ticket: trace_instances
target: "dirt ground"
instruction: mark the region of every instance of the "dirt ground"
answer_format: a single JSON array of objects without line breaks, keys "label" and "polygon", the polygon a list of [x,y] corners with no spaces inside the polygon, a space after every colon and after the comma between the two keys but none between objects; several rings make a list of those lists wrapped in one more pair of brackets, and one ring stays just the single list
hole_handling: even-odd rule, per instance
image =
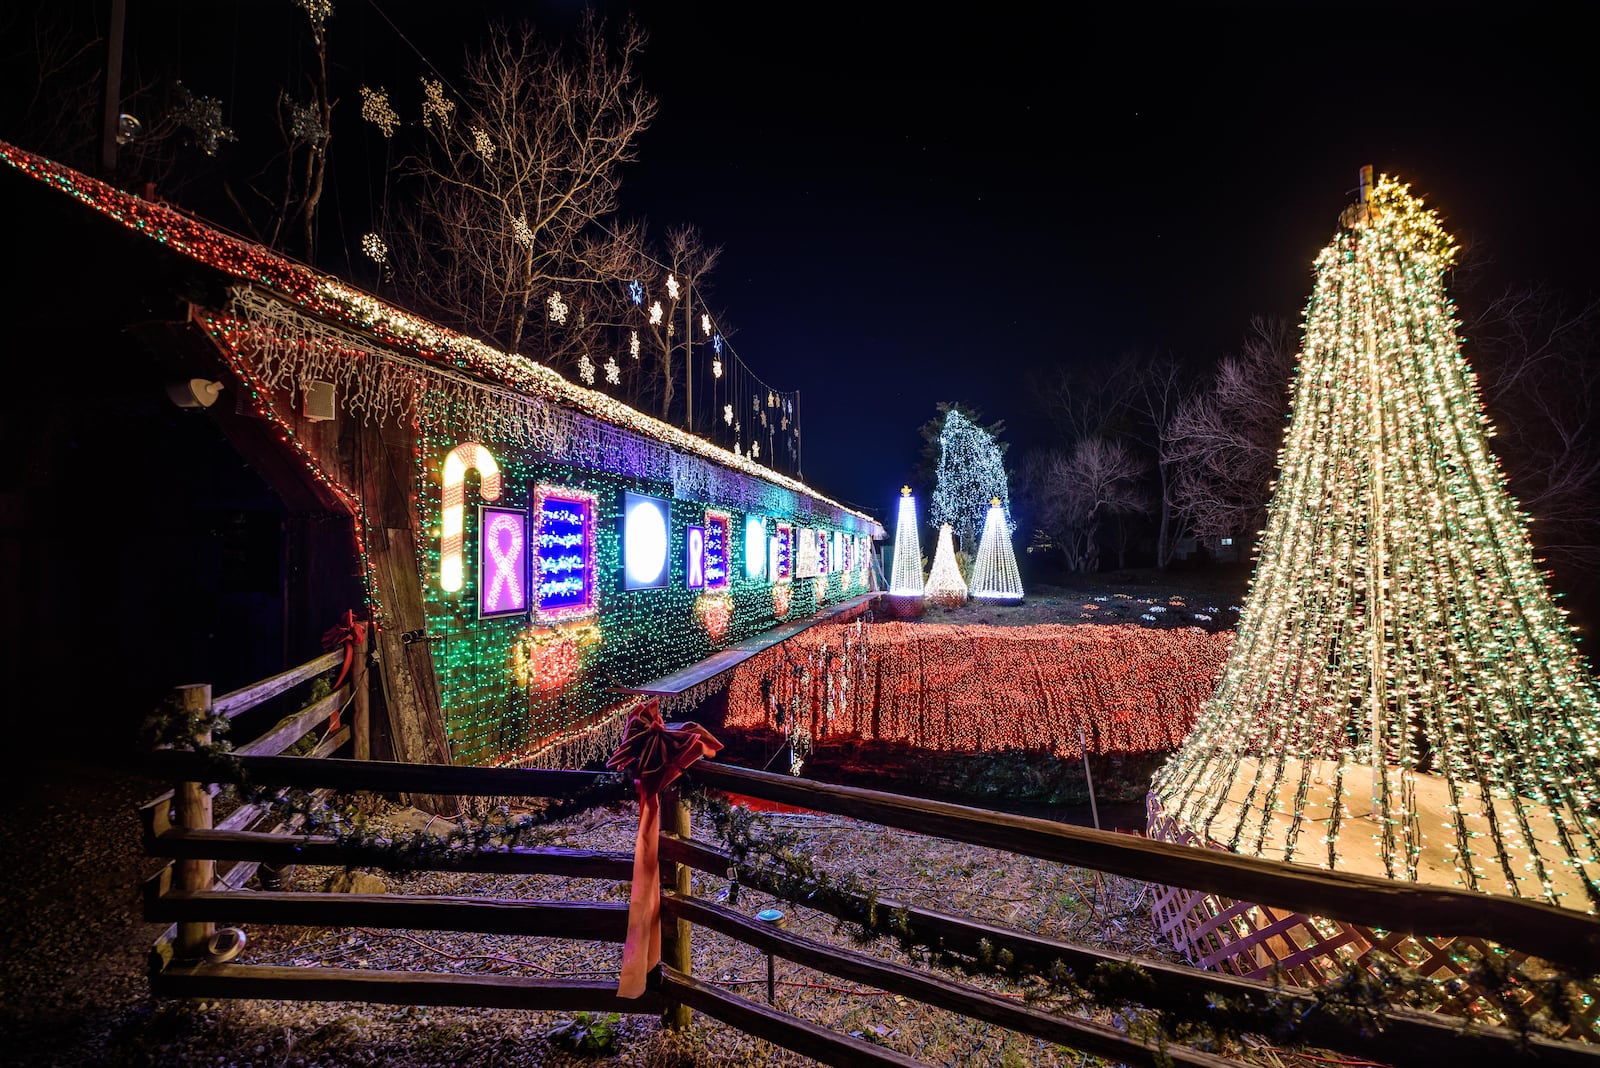
[{"label": "dirt ground", "polygon": [[921,622],[1026,626],[1049,623],[1135,624],[1164,629],[1195,626],[1214,632],[1231,629],[1237,622],[1248,576],[1228,569],[1206,572],[1137,570],[1094,575],[1094,581],[1071,585],[1040,584],[1028,587],[1024,599],[1016,604],[970,601],[958,608],[928,607]]},{"label": "dirt ground", "polygon": [[[142,921],[138,885],[160,865],[142,855],[135,809],[164,785],[103,766],[58,762],[32,764],[13,772],[11,803],[0,810],[0,911],[0,1066],[203,1065],[278,1068],[371,1064],[399,1068],[595,1064],[671,1067],[811,1064],[698,1015],[690,1033],[674,1037],[651,1015],[585,1021],[608,1050],[600,1056],[569,1051],[557,1035],[574,1020],[567,1014],[269,1001],[156,1000],[145,979],[145,953],[164,925]],[[777,824],[802,831],[819,864],[838,876],[850,872],[887,895],[1060,937],[1159,956],[1141,884],[833,817],[773,814]],[[244,961],[511,974],[614,975],[619,947],[426,932],[282,928],[250,930]],[[1023,1066],[1095,1064],[1093,1059],[779,961],[776,1004],[790,1012],[938,1064]],[[1130,573],[1099,591],[1038,586],[1020,606],[930,610],[927,620],[1024,625],[1041,622],[1136,622],[1148,626],[1232,626],[1239,590]],[[525,877],[450,875],[382,876],[393,892],[626,901],[626,884]],[[694,946],[694,973],[750,997],[765,997],[765,959],[740,943],[702,932]],[[592,810],[568,822],[572,844],[599,849],[630,849],[637,815],[626,807]],[[777,902],[796,931],[852,945],[832,918]],[[317,889],[330,872],[302,869],[293,875],[295,889]],[[697,877],[695,892],[714,898],[727,893],[725,882]],[[773,902],[745,889],[735,904],[750,913]],[[898,948],[880,939],[865,951],[899,958]],[[1016,995],[996,980],[974,979],[974,984]],[[417,816],[394,808],[386,818],[415,823]]]}]

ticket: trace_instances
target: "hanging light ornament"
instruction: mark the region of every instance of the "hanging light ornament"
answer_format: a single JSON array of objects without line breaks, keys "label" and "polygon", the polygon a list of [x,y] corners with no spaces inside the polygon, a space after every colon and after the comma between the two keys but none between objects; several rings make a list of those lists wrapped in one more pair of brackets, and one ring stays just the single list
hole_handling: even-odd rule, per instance
[{"label": "hanging light ornament", "polygon": [[752,457],[758,459],[760,455],[760,449],[759,440],[754,440],[752,444],[750,452]]},{"label": "hanging light ornament", "polygon": [[631,300],[636,305],[642,305],[644,294],[642,283],[636,279],[629,283],[628,289]]},{"label": "hanging light ornament", "polygon": [[703,332],[707,336],[711,336],[713,333],[711,321],[708,314],[703,313],[700,320]]},{"label": "hanging light ornament", "polygon": [[649,323],[652,325],[658,325],[662,322],[664,314],[663,308],[660,302],[656,301],[651,304],[649,311]]},{"label": "hanging light ornament", "polygon": [[640,359],[640,340],[636,330],[630,330],[629,348],[630,356],[636,360]]},{"label": "hanging light ornament", "polygon": [[584,353],[579,357],[578,368],[580,377],[585,384],[591,386],[595,383],[596,369],[588,354]]},{"label": "hanging light ornament", "polygon": [[386,264],[388,251],[386,244],[376,232],[369,232],[362,237],[361,243],[363,252],[378,264]]},{"label": "hanging light ornament", "polygon": [[680,286],[674,275],[669,274],[666,282],[666,286],[670,299],[674,300],[678,300],[680,296]]},{"label": "hanging light ornament", "polygon": [[560,292],[556,291],[551,294],[547,301],[549,319],[560,324],[566,323],[570,308],[563,300]]},{"label": "hanging light ornament", "polygon": [[606,381],[610,384],[615,385],[620,384],[621,376],[621,371],[620,366],[616,361],[614,355],[608,355],[607,362],[603,365]]},{"label": "hanging light ornament", "polygon": [[713,357],[712,368],[714,377],[721,379],[723,372],[722,362],[719,357]]},{"label": "hanging light ornament", "polygon": [[719,357],[723,350],[723,339],[720,333],[714,333],[712,337],[713,350]]},{"label": "hanging light ornament", "polygon": [[724,420],[727,425],[733,425],[734,419],[732,404],[725,404],[723,410]]}]

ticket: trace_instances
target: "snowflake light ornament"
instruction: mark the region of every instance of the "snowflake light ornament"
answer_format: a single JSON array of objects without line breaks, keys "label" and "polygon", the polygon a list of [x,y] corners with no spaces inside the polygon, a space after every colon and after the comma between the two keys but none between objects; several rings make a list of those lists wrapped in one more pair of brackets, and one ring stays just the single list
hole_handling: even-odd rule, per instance
[{"label": "snowflake light ornament", "polygon": [[666,286],[670,299],[675,300],[679,299],[680,293],[680,286],[674,275],[669,274],[666,282]]},{"label": "snowflake light ornament", "polygon": [[375,90],[366,86],[360,86],[361,103],[361,118],[379,127],[385,138],[391,138],[399,124],[400,118],[389,102],[386,89],[381,87]]},{"label": "snowflake light ornament", "polygon": [[608,355],[607,361],[603,366],[607,383],[614,385],[620,384],[621,376],[621,370],[620,366],[616,361],[614,355]]},{"label": "snowflake light ornament", "polygon": [[649,310],[649,321],[651,325],[658,325],[662,322],[664,311],[660,302],[658,301],[652,303]]},{"label": "snowflake light ornament", "polygon": [[592,386],[595,381],[596,369],[588,354],[584,353],[579,357],[578,368],[580,377],[586,385]]},{"label": "snowflake light ornament", "polygon": [[636,360],[640,360],[641,349],[639,337],[636,330],[630,330],[629,349],[630,356]]},{"label": "snowflake light ornament", "polygon": [[361,245],[363,253],[380,265],[386,263],[388,251],[386,244],[380,235],[374,232],[370,232],[362,236]]},{"label": "snowflake light ornament", "polygon": [[710,337],[713,333],[711,321],[708,314],[703,313],[700,320],[703,333]]},{"label": "snowflake light ornament", "polygon": [[732,404],[725,404],[723,407],[723,415],[726,424],[731,426],[734,421]]},{"label": "snowflake light ornament", "polygon": [[750,452],[752,458],[759,458],[760,454],[759,440],[754,440],[752,444]]},{"label": "snowflake light ornament", "polygon": [[712,364],[712,370],[715,378],[721,378],[723,373],[723,366],[720,357],[714,357]]},{"label": "snowflake light ornament", "polygon": [[441,131],[448,129],[451,124],[455,107],[454,102],[445,97],[442,82],[424,77],[421,79],[424,95],[422,109],[424,125],[431,129],[436,122]]},{"label": "snowflake light ornament", "polygon": [[215,156],[221,143],[237,141],[235,131],[223,123],[222,104],[219,99],[203,96],[196,96],[180,83],[175,86],[179,102],[171,110],[170,117],[179,125],[187,129],[197,146],[208,156]]},{"label": "snowflake light ornament", "polygon": [[486,162],[492,162],[497,150],[496,146],[487,131],[477,127],[472,127],[471,132],[473,137],[474,149],[479,156]]},{"label": "snowflake light ornament", "polygon": [[512,232],[515,240],[525,248],[531,247],[533,240],[533,235],[524,215],[519,215],[512,219]]},{"label": "snowflake light ornament", "polygon": [[290,119],[290,136],[296,144],[319,145],[327,139],[327,133],[322,124],[320,110],[314,101],[302,105],[295,101],[289,101]]},{"label": "snowflake light ornament", "polygon": [[[549,319],[560,324],[566,324],[570,308],[563,300],[560,291],[554,291],[547,300]],[[592,381],[592,370],[588,379]]]}]

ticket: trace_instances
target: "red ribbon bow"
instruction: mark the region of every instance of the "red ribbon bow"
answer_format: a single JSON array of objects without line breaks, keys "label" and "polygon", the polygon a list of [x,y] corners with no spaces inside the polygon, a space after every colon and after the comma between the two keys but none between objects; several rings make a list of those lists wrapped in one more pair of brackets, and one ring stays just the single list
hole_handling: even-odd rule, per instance
[{"label": "red ribbon bow", "polygon": [[[368,622],[354,620],[353,611],[347,610],[342,621],[337,625],[325,632],[322,638],[323,650],[330,650],[342,643],[344,647],[344,657],[339,676],[331,688],[336,691],[350,674],[354,661],[356,648],[366,637]],[[339,730],[339,709],[335,709],[330,718],[329,731]]]},{"label": "red ribbon bow", "polygon": [[658,847],[660,820],[660,791],[677,779],[687,767],[703,757],[714,756],[723,746],[704,727],[693,723],[664,723],[657,698],[642,703],[630,713],[620,745],[607,762],[607,767],[633,777],[641,811],[635,849],[628,927],[617,996],[632,999],[643,994],[648,974],[661,961]]}]

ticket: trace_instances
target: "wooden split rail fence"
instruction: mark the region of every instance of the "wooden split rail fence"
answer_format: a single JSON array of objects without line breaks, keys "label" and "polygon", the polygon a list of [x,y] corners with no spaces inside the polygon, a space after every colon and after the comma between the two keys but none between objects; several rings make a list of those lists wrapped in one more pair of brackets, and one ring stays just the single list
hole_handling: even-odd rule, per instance
[{"label": "wooden split rail fence", "polygon": [[[148,853],[173,860],[146,885],[146,917],[176,923],[177,941],[152,959],[151,985],[157,995],[328,1000],[571,1011],[663,1013],[670,1026],[684,1026],[692,1009],[822,1062],[839,1065],[917,1066],[913,1058],[806,1021],[694,977],[689,954],[695,926],[717,932],[785,960],[1083,1052],[1131,1064],[1234,1065],[1236,1061],[1179,1045],[1156,1049],[1123,1031],[1078,1015],[1054,1014],[941,975],[779,929],[691,893],[691,869],[725,878],[733,861],[725,850],[692,838],[688,805],[674,794],[663,805],[663,965],[639,1000],[617,999],[614,981],[210,962],[203,952],[215,923],[456,931],[621,943],[626,934],[627,906],[617,902],[243,891],[237,880],[213,881],[211,863],[382,866],[382,848],[327,837],[211,823],[205,777],[224,777],[289,788],[469,796],[566,797],[593,788],[602,776],[593,772],[478,768],[268,755],[253,747],[223,768],[198,753],[164,749],[149,764],[178,788],[143,809]],[[702,762],[686,773],[691,784],[1090,869],[1206,891],[1395,930],[1483,936],[1584,973],[1600,962],[1600,920],[1568,910],[1510,899],[1314,870],[939,802]],[[1353,1020],[1322,1009],[1310,991],[1118,954],[944,912],[823,888],[804,904],[848,921],[860,921],[873,909],[897,909],[912,939],[960,954],[1008,953],[1020,963],[1046,967],[1059,963],[1081,977],[1138,964],[1146,977],[1137,1002],[1151,1009],[1193,1013],[1221,999],[1259,1013],[1263,1032],[1286,1014],[1301,1017],[1295,1040],[1390,1064],[1538,1062],[1542,1065],[1600,1067],[1600,1047],[1518,1035],[1424,1012],[1394,1009]],[[631,853],[516,847],[418,856],[415,869],[629,880]],[[775,892],[780,876],[753,864],[738,870],[741,885]]]}]

